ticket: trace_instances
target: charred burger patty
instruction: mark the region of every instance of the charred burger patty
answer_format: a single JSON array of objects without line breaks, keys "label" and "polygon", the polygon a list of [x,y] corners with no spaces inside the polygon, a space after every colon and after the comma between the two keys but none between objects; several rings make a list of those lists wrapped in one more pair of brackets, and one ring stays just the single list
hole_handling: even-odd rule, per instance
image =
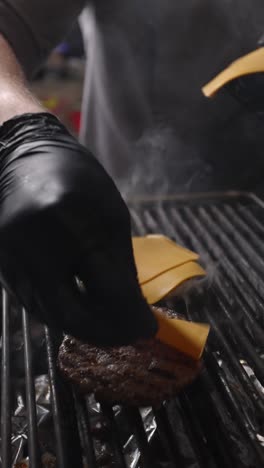
[{"label": "charred burger patty", "polygon": [[[112,404],[117,403],[129,405],[146,406],[150,405],[156,406],[173,396],[196,377],[201,367],[201,363],[193,360],[181,353],[156,339],[141,340],[132,345],[112,347],[99,347],[82,342],[70,336],[66,336],[60,348],[58,360],[59,367],[63,375],[79,388],[82,393],[94,393],[96,398],[100,401],[105,401]],[[169,316],[176,316],[173,312],[167,309],[158,309]]]}]

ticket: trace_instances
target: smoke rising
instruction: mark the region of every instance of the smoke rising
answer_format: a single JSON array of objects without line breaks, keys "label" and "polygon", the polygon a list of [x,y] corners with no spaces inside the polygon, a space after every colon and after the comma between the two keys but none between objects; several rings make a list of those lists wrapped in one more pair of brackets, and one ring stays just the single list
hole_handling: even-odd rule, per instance
[{"label": "smoke rising", "polygon": [[113,2],[97,2],[94,10],[88,8],[84,11],[81,22],[87,48],[87,71],[84,95],[83,119],[81,139],[95,154],[110,174],[125,197],[172,194],[177,192],[234,189],[252,189],[261,181],[264,166],[263,146],[264,142],[263,122],[240,105],[224,90],[213,100],[204,99],[200,88],[233,60],[255,48],[264,32],[264,4],[262,0],[194,0],[183,2],[150,0]]},{"label": "smoke rising", "polygon": [[185,282],[179,287],[174,290],[166,299],[166,306],[172,309],[175,309],[183,314],[183,316],[189,317],[189,310],[190,306],[193,302],[193,298],[198,296],[203,297],[210,290],[212,286],[216,284],[219,277],[218,266],[217,262],[213,262],[209,259],[206,266],[206,271],[207,275],[203,278],[194,278]]}]

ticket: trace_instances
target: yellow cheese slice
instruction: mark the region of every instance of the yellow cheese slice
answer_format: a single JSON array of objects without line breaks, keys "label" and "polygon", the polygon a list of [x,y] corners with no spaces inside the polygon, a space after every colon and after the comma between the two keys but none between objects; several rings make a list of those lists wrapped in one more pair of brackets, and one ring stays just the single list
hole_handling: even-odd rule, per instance
[{"label": "yellow cheese slice", "polygon": [[210,325],[199,323],[194,323],[183,320],[167,318],[161,313],[155,310],[154,313],[158,322],[159,328],[158,332],[156,336],[160,341],[173,347],[196,360],[201,358],[208,336],[210,329]]},{"label": "yellow cheese slice", "polygon": [[151,236],[139,237],[134,237],[132,240],[135,260],[137,268],[139,283],[143,284],[158,276],[162,273],[171,269],[189,262],[197,260],[200,257],[195,253],[178,245],[170,239],[161,235],[149,235]]},{"label": "yellow cheese slice", "polygon": [[192,278],[198,277],[202,277],[206,275],[206,273],[200,265],[194,262],[188,262],[163,273],[147,282],[141,284],[141,289],[144,296],[149,304],[154,304],[160,300],[168,295],[184,282]]},{"label": "yellow cheese slice", "polygon": [[207,97],[211,97],[221,88],[226,84],[231,81],[241,76],[250,74],[255,73],[264,72],[264,47],[262,47],[240,58],[234,62],[207,84],[202,88],[203,94]]}]

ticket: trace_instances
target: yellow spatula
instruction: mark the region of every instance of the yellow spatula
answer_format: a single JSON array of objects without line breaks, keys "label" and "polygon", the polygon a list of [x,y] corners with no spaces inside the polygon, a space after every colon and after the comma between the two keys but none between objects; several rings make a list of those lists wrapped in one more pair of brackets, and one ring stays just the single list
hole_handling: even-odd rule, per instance
[{"label": "yellow spatula", "polygon": [[207,84],[202,88],[203,94],[207,97],[211,97],[221,88],[229,82],[235,79],[249,74],[256,73],[264,72],[264,47],[262,47],[240,58],[234,62]]}]

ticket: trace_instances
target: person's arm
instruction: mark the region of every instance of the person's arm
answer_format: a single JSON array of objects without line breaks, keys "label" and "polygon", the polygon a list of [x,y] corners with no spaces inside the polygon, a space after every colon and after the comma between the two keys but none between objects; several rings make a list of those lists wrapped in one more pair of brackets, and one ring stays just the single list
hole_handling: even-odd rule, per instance
[{"label": "person's arm", "polygon": [[0,124],[13,116],[29,112],[38,112],[43,110],[41,106],[29,91],[26,80],[47,57],[49,53],[66,34],[85,4],[85,0],[43,0],[0,0],[0,119]]},{"label": "person's arm", "polygon": [[[28,90],[24,74],[29,74],[38,62],[38,51],[42,58],[61,35],[62,30],[74,17],[83,2],[75,0],[8,0],[4,2],[0,1],[0,84],[0,177],[0,280],[4,287],[15,295],[28,311],[50,326],[97,344],[126,344],[138,339],[153,336],[157,330],[157,322],[140,290],[133,253],[129,212],[113,182],[93,155],[73,137],[55,116],[45,113]],[[60,34],[56,30],[55,19],[49,24],[47,20],[50,11],[55,16]],[[17,16],[8,6],[12,3],[21,14]],[[6,24],[1,15],[2,9],[8,20]],[[59,13],[63,14],[61,30]],[[62,10],[55,15],[59,4]],[[30,43],[31,36],[36,40]]]},{"label": "person's arm", "polygon": [[24,73],[21,66],[18,62],[14,53],[9,45],[3,36],[0,36],[1,65],[0,70],[0,125],[5,121],[17,115],[28,113],[39,112],[44,111],[42,107],[30,92],[27,85]]},{"label": "person's arm", "polygon": [[[66,35],[78,17],[86,3],[84,0],[0,0],[0,34],[5,37],[15,54],[27,77],[29,78],[36,69],[48,56],[51,51]],[[0,63],[2,69],[2,51],[0,47]]]}]

